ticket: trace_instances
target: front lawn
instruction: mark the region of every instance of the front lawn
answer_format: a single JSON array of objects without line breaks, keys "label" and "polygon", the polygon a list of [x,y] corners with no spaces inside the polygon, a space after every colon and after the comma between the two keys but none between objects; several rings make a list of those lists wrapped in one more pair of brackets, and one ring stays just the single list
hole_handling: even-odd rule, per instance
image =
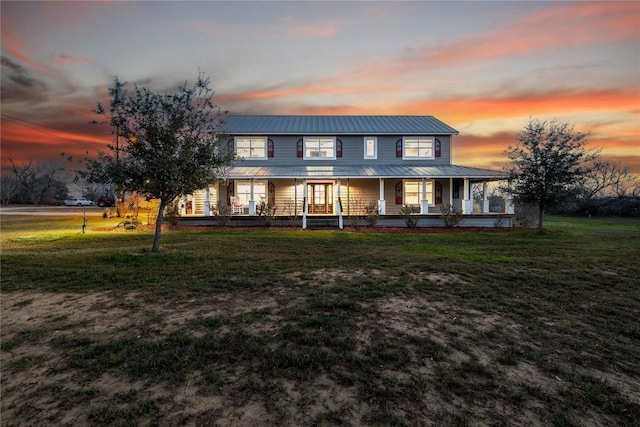
[{"label": "front lawn", "polygon": [[393,233],[267,229],[242,230],[218,228],[163,232],[161,253],[150,253],[152,232],[111,230],[116,223],[92,219],[83,235],[75,218],[2,216],[1,258],[2,310],[1,346],[2,388],[1,417],[3,425],[397,425],[555,425],[560,426],[637,425],[640,415],[640,286],[640,224],[639,220],[547,217],[545,235],[521,229],[507,232]]}]

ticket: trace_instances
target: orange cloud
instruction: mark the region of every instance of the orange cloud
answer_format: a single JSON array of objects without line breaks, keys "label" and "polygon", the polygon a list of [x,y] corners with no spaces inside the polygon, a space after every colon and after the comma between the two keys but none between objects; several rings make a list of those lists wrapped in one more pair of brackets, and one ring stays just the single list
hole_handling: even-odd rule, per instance
[{"label": "orange cloud", "polygon": [[[517,132],[502,132],[485,136],[466,134],[453,137],[453,160],[455,164],[497,169],[501,169],[510,162],[503,152],[510,146],[517,144]],[[598,139],[588,138],[587,149],[601,147],[600,157],[604,160],[612,160],[622,165],[629,166],[632,173],[640,173],[640,141],[633,142],[622,140],[615,134],[607,138]]]},{"label": "orange cloud", "polygon": [[106,151],[111,136],[95,135],[84,133],[64,131],[19,124],[13,121],[6,120],[3,116],[0,131],[2,142],[2,163],[5,164],[7,158],[13,158],[17,163],[30,159],[38,161],[59,158],[61,151],[77,159],[81,159],[88,155],[93,156],[99,151]]},{"label": "orange cloud", "polygon": [[424,114],[430,112],[437,112],[437,116],[448,122],[468,122],[473,120],[518,117],[530,117],[544,115],[562,115],[593,112],[621,112],[640,113],[640,101],[636,90],[630,89],[624,90],[608,89],[598,90],[584,90],[586,91],[559,90],[547,92],[522,94],[504,97],[488,98],[462,97],[440,100],[426,100],[400,104],[398,108],[398,114]]},{"label": "orange cloud", "polygon": [[[443,99],[425,99],[417,101],[387,100],[383,102],[364,102],[360,104],[337,106],[301,106],[288,101],[282,112],[289,114],[335,114],[331,111],[342,111],[348,114],[403,114],[412,115],[435,114],[442,120],[452,123],[465,123],[477,120],[490,119],[501,119],[519,117],[532,117],[546,115],[563,115],[596,112],[607,112],[640,113],[640,101],[634,89],[609,89],[595,90],[584,91],[560,90],[536,93],[527,93],[501,97],[474,97],[468,96]],[[360,93],[377,94],[387,92],[387,89],[380,91],[378,87],[362,87],[346,89],[319,88],[301,88],[284,91],[270,91],[239,94],[223,99],[229,102],[245,101],[260,98],[283,98],[312,93],[330,94],[334,92],[340,94]],[[388,88],[389,93],[396,93],[399,88]],[[636,131],[627,131],[634,135]]]}]

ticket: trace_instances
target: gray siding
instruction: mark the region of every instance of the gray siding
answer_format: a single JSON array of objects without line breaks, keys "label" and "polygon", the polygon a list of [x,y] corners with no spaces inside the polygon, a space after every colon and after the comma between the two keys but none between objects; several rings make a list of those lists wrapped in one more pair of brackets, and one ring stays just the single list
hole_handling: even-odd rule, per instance
[{"label": "gray siding", "polygon": [[[274,141],[274,157],[264,160],[240,160],[235,163],[236,166],[321,166],[348,165],[381,165],[398,164],[410,166],[439,166],[451,164],[451,135],[423,135],[427,136],[434,136],[441,141],[441,157],[427,160],[404,160],[400,157],[396,157],[396,140],[402,139],[403,135],[391,136],[378,136],[374,134],[358,135],[348,135],[336,136],[342,141],[343,149],[343,156],[334,160],[307,160],[297,157],[297,141],[307,135],[294,136],[290,135],[265,135],[257,134],[252,136],[265,136]],[[377,159],[364,159],[364,136],[377,136]],[[336,135],[325,135],[331,137]]]}]

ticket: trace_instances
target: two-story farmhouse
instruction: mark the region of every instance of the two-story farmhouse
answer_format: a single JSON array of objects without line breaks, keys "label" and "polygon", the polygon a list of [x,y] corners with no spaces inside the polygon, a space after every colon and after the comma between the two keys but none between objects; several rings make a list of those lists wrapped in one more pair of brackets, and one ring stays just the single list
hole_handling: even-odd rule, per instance
[{"label": "two-story farmhouse", "polygon": [[[300,218],[302,227],[306,228],[308,218],[321,216],[332,217],[341,228],[344,219],[363,214],[369,208],[377,208],[382,218],[381,225],[402,225],[399,215],[409,207],[420,219],[419,226],[441,226],[441,206],[451,206],[464,214],[461,226],[511,226],[511,212],[489,212],[486,187],[488,182],[506,179],[506,173],[452,164],[453,137],[459,132],[432,116],[228,116],[224,126],[228,149],[233,151],[238,158],[229,170],[225,181],[213,184],[208,188],[185,197],[181,203],[181,216],[211,216],[214,208],[221,203],[230,206],[235,216],[255,216],[260,202],[275,205],[279,216]],[[484,197],[474,204],[471,186],[479,186]]]}]

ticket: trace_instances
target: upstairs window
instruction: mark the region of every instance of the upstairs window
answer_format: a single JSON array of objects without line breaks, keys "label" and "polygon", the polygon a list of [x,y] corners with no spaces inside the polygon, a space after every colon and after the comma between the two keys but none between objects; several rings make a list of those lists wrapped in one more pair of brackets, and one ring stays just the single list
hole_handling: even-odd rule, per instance
[{"label": "upstairs window", "polygon": [[336,139],[331,137],[306,137],[304,140],[304,159],[315,160],[336,160]]},{"label": "upstairs window", "polygon": [[377,138],[375,137],[365,137],[364,140],[364,159],[377,159]]},{"label": "upstairs window", "polygon": [[235,141],[236,145],[236,153],[237,157],[249,160],[259,160],[267,158],[267,139],[264,137],[237,137]]},{"label": "upstairs window", "polygon": [[403,159],[434,159],[434,137],[405,137],[403,140]]}]

